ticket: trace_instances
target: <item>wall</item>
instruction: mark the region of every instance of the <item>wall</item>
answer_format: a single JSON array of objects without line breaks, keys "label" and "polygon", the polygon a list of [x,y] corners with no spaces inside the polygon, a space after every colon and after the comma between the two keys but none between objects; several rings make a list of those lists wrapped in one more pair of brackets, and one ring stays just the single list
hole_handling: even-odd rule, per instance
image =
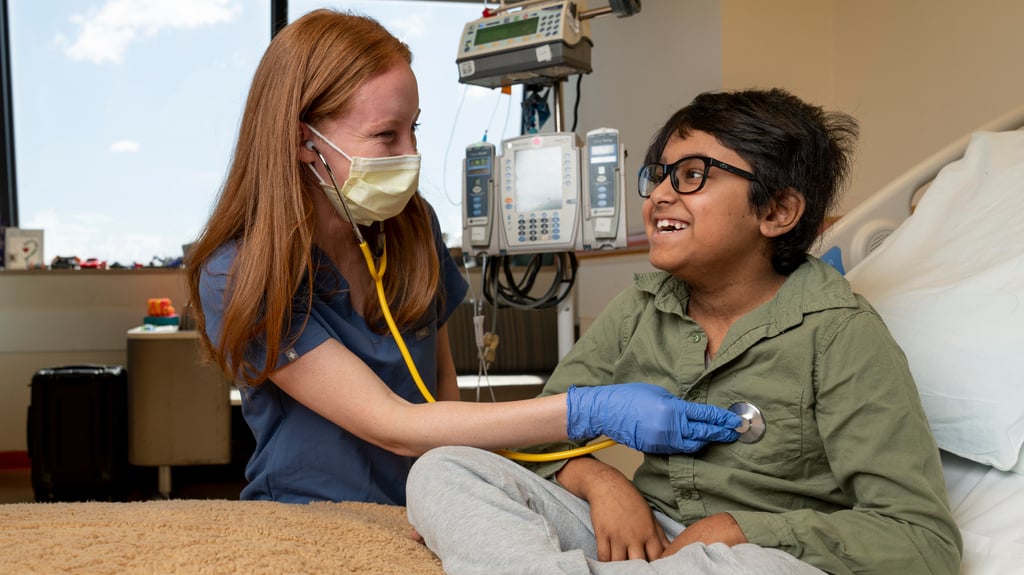
[{"label": "wall", "polygon": [[852,114],[861,122],[861,137],[851,185],[839,213],[848,211],[884,185],[952,140],[1024,102],[1024,75],[1018,73],[1020,54],[1024,53],[1024,35],[1019,33],[1019,24],[1024,18],[1024,4],[1013,0],[863,0],[855,2],[836,0],[775,0],[771,2],[721,0],[723,87],[729,89],[756,86],[781,86],[812,102]]}]

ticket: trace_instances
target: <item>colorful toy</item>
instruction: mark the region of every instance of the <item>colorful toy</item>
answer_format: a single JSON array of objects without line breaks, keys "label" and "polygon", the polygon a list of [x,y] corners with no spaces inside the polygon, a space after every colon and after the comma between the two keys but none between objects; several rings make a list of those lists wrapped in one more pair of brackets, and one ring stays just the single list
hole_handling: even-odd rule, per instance
[{"label": "colorful toy", "polygon": [[144,319],[144,324],[157,325],[178,325],[179,320],[174,307],[170,298],[149,298],[147,302],[147,315]]}]

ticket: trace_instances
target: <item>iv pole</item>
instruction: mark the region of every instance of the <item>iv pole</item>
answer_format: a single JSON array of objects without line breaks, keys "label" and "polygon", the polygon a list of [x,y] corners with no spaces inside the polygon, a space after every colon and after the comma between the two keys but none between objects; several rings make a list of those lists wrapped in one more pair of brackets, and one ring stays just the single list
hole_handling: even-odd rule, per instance
[{"label": "iv pole", "polygon": [[[576,334],[576,311],[575,307],[576,287],[574,282],[569,293],[558,306],[556,318],[557,324],[558,360],[564,358],[574,345]],[[552,85],[555,129],[558,133],[564,131],[565,120],[562,109],[564,105],[562,87],[564,80],[558,80]]]},{"label": "iv pole", "polygon": [[[557,311],[557,327],[558,357],[560,361],[570,351],[575,342],[576,327],[575,284],[570,288],[570,292],[559,305]],[[613,13],[621,18],[632,16],[640,11],[641,0],[610,0],[607,6],[582,11],[579,15],[579,20],[582,21]],[[561,78],[552,82],[552,91],[554,114],[554,128],[556,132],[563,132],[565,128],[565,120],[563,112],[564,100],[562,85],[565,79]],[[513,3],[501,0],[500,7],[491,13],[495,14],[502,13],[514,8],[522,8],[550,1],[548,0],[523,0]]]}]

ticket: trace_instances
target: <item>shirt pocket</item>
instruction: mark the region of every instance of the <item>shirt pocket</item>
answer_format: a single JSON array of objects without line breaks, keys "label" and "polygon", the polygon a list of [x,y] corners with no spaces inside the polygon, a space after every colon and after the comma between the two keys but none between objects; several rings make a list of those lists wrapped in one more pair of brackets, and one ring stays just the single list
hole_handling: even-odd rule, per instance
[{"label": "shirt pocket", "polygon": [[737,441],[726,446],[732,456],[760,466],[772,465],[797,459],[805,453],[806,428],[803,387],[794,384],[763,379],[758,382],[744,380],[757,379],[748,375],[730,378],[730,384],[721,385],[726,388],[717,394],[721,399],[713,402],[726,409],[738,402],[748,403],[759,409],[764,421],[765,433],[756,443],[745,443]]}]

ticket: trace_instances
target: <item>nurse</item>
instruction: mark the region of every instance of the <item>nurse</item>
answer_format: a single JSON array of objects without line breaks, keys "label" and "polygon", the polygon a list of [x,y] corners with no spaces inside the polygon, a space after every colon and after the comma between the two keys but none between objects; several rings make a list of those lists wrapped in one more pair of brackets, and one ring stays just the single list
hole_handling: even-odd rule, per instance
[{"label": "nurse", "polygon": [[[286,26],[271,42],[254,76],[229,172],[215,207],[187,262],[189,291],[205,350],[242,389],[242,413],[257,439],[241,498],[296,502],[353,500],[404,505],[406,478],[414,457],[435,446],[462,444],[491,449],[604,434],[628,445],[666,453],[699,449],[711,441],[734,441],[741,418],[721,408],[684,402],[656,386],[638,383],[589,388],[529,401],[492,404],[460,403],[445,323],[468,289],[442,240],[436,214],[417,192],[419,165],[416,140],[419,100],[409,49],[372,19],[319,9]],[[382,280],[389,309],[428,392],[441,401],[425,403],[386,321],[360,239],[370,248],[370,264],[387,268]]]}]

